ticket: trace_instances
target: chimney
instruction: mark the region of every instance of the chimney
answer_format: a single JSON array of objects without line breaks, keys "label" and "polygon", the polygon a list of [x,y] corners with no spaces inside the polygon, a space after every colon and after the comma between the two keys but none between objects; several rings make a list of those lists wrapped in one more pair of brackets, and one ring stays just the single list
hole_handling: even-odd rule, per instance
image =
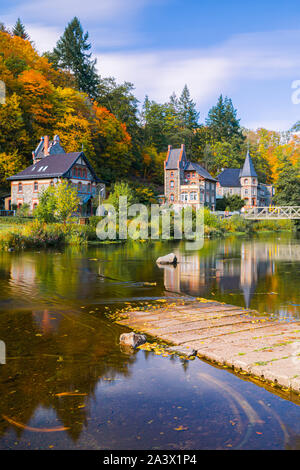
[{"label": "chimney", "polygon": [[59,143],[60,140],[58,135],[54,135],[53,141],[55,142],[53,143]]},{"label": "chimney", "polygon": [[44,136],[44,156],[48,156],[49,154],[49,136]]}]

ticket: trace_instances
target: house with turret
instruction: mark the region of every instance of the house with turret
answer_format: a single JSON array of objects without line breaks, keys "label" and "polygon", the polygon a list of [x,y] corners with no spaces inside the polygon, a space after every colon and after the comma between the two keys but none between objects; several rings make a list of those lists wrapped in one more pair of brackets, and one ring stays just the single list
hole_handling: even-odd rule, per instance
[{"label": "house with turret", "polygon": [[272,185],[268,185],[260,182],[251,158],[250,152],[248,150],[242,169],[233,168],[223,169],[221,173],[217,176],[216,191],[216,198],[220,199],[226,196],[237,195],[245,201],[245,208],[271,206],[274,193],[274,189]]},{"label": "house with turret", "polygon": [[7,203],[10,208],[19,208],[24,204],[29,205],[30,210],[33,211],[39,203],[39,198],[42,191],[50,186],[54,186],[63,180],[67,180],[77,190],[80,201],[77,214],[87,216],[92,215],[92,200],[100,191],[103,198],[105,195],[105,184],[97,176],[92,166],[83,151],[77,152],[66,153],[62,146],[58,135],[55,135],[51,142],[48,136],[42,137],[37,147],[32,153],[32,165],[15,175],[11,176],[8,180],[11,185],[11,195]]},{"label": "house with turret", "polygon": [[179,207],[191,206],[197,208],[202,206],[206,206],[215,211],[216,197],[216,186],[217,180],[210,175],[202,166],[197,163],[188,160],[186,155],[184,143],[180,148],[173,149],[171,145],[168,148],[166,159],[164,163],[164,194],[160,199],[162,202]]}]

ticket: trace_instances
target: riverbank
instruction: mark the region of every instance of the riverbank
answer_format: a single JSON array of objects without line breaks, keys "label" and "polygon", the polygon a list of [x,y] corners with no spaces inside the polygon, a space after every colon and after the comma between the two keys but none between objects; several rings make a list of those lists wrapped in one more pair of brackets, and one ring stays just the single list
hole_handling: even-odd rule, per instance
[{"label": "riverbank", "polygon": [[[103,241],[99,240],[96,230],[97,225],[101,218],[99,217],[91,217],[88,225],[80,225],[74,221],[68,224],[54,223],[50,224],[42,223],[35,219],[17,217],[13,218],[7,218],[0,219],[0,251],[18,250],[27,249],[55,247],[67,245],[81,245],[91,243],[107,243],[124,242],[124,240],[107,240]],[[291,220],[265,221],[252,222],[237,215],[227,219],[221,219],[206,209],[204,215],[204,238],[221,238],[227,235],[252,235],[256,233],[271,232],[290,231],[294,231],[294,224]],[[172,224],[171,226],[170,240],[173,240]],[[159,235],[161,240],[168,240],[163,238],[160,229]],[[136,241],[146,241],[150,239],[139,239]],[[147,232],[150,233],[150,225]]]}]

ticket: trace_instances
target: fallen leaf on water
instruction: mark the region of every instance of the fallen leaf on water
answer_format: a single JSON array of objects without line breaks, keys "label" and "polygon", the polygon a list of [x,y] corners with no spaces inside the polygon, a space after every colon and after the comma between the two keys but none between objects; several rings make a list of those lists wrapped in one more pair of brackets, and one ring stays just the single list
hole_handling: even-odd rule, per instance
[{"label": "fallen leaf on water", "polygon": [[84,393],[70,392],[60,392],[62,393],[58,393],[54,395],[60,397],[65,396],[86,396],[87,394],[88,393]]},{"label": "fallen leaf on water", "polygon": [[188,430],[188,427],[185,427],[181,425],[176,428],[174,428],[174,430],[179,431],[183,431]]}]

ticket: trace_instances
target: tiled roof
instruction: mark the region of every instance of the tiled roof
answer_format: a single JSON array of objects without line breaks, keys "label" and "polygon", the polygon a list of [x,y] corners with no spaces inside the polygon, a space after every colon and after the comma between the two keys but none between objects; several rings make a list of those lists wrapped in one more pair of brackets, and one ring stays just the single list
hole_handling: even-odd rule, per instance
[{"label": "tiled roof", "polygon": [[178,169],[178,160],[179,160],[182,149],[180,148],[178,149],[172,149],[170,150],[168,159],[166,163],[166,169],[170,170],[174,169]]},{"label": "tiled roof", "polygon": [[221,186],[224,187],[240,187],[240,174],[241,170],[240,169],[232,168],[228,168],[230,169],[225,169],[218,175],[217,179]]},{"label": "tiled roof", "polygon": [[240,175],[242,177],[256,177],[257,179],[257,174],[254,167],[249,151],[248,151],[246,156],[243,168]]},{"label": "tiled roof", "polygon": [[67,153],[53,154],[43,158],[41,160],[15,175],[8,178],[8,181],[17,180],[25,180],[38,179],[60,177],[64,176],[69,170],[77,160],[80,156],[83,157],[87,164],[96,181],[100,182],[91,166],[88,161],[83,152],[73,152],[71,153]]},{"label": "tiled roof", "polygon": [[187,162],[187,163],[184,169],[188,171],[195,171],[201,176],[206,179],[213,181],[216,181],[216,179],[211,176],[208,171],[203,168],[202,166],[197,163],[191,162]]}]

